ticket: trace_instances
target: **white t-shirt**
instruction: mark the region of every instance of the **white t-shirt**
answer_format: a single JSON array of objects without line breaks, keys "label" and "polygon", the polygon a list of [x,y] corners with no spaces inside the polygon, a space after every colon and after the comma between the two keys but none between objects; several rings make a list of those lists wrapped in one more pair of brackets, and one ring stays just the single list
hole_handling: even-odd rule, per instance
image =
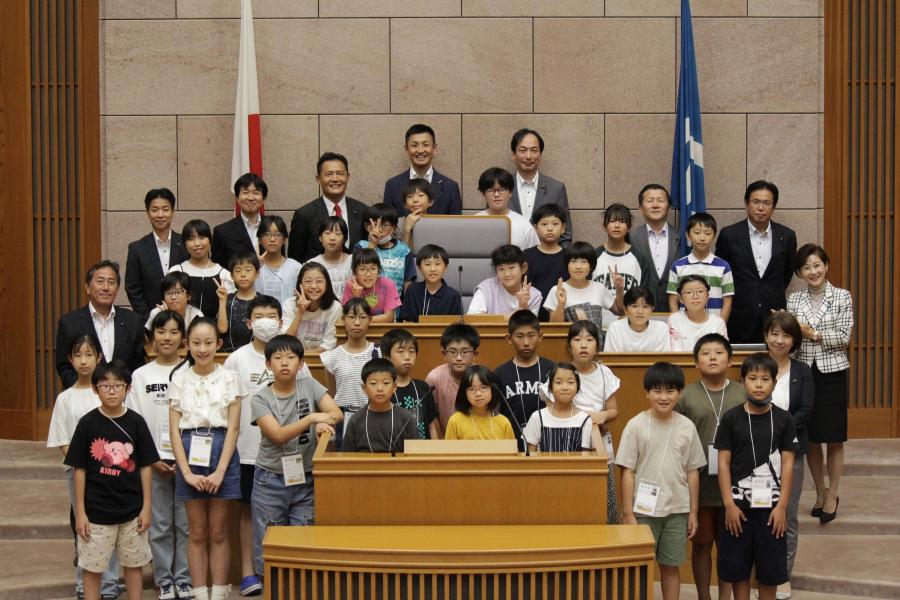
[{"label": "white t-shirt", "polygon": [[[605,409],[606,401],[617,392],[621,384],[621,380],[605,365],[595,362],[596,367],[592,373],[586,374],[579,372],[580,388],[573,401],[576,408],[585,412],[598,412]],[[610,464],[614,461],[614,449],[611,435],[608,431],[604,431],[602,436]]]},{"label": "white t-shirt", "polygon": [[581,427],[581,447],[590,450],[593,446],[591,435],[592,421],[584,412],[576,409],[571,417],[560,418],[553,415],[549,408],[543,408],[531,415],[523,431],[527,443],[536,445],[540,444],[542,433],[542,420],[545,428],[570,428]]},{"label": "white t-shirt", "polygon": [[251,343],[238,348],[227,357],[223,366],[237,375],[242,395],[240,427],[237,444],[241,464],[255,464],[259,448],[261,433],[258,427],[251,424],[251,398],[259,389],[273,381],[274,377],[266,367],[264,354],[258,353]]},{"label": "white t-shirt", "polygon": [[257,292],[276,298],[281,302],[293,297],[301,267],[299,262],[291,258],[286,258],[276,270],[263,262],[254,285]]},{"label": "white t-shirt", "polygon": [[[308,351],[320,348],[324,350],[332,350],[336,345],[336,323],[341,317],[343,308],[339,301],[335,300],[329,309],[312,311],[307,310],[303,313],[297,334],[298,339],[302,342],[304,349]],[[292,297],[282,303],[282,333],[286,332],[288,327],[295,317],[296,313],[296,300]]]},{"label": "white t-shirt", "polygon": [[336,393],[334,399],[339,407],[356,411],[367,405],[368,399],[363,390],[361,376],[363,366],[373,358],[374,344],[369,342],[364,350],[358,353],[349,353],[343,344],[321,354],[320,359],[326,370],[334,377],[336,385]]},{"label": "white t-shirt", "polygon": [[[624,280],[624,292],[640,284],[642,271],[639,261],[631,249],[621,254],[611,253],[602,246],[598,251],[597,265],[593,273],[593,280],[601,284],[615,297],[615,289],[610,276],[610,270],[614,267]],[[603,310],[603,325],[607,327],[619,317],[609,310]]]},{"label": "white t-shirt", "polygon": [[789,411],[790,399],[790,373],[788,372],[787,374],[776,379],[776,383],[772,395],[772,403],[786,411]]},{"label": "white t-shirt", "polygon": [[219,277],[222,285],[224,285],[229,294],[236,292],[236,287],[234,283],[230,272],[225,268],[211,261],[207,267],[201,268],[195,266],[188,260],[169,268],[169,272],[174,272],[178,271],[186,273],[190,277],[210,278]]},{"label": "white t-shirt", "polygon": [[670,340],[670,351],[677,351],[692,352],[696,341],[705,334],[712,333],[718,333],[728,338],[727,327],[725,321],[717,315],[709,314],[707,320],[703,323],[695,323],[689,319],[683,310],[670,314],[668,321]]},{"label": "white t-shirt", "polygon": [[[195,318],[204,316],[200,309],[192,305],[188,304],[185,311],[185,317],[184,322],[186,329]],[[154,307],[151,311],[145,324],[145,330],[151,331],[153,319],[163,310],[158,307]]]},{"label": "white t-shirt", "polygon": [[[563,286],[566,292],[566,304],[564,313],[566,321],[574,322],[580,319],[578,311],[582,311],[587,319],[595,323],[598,327],[602,326],[603,310],[612,307],[615,302],[615,294],[599,283],[591,280],[586,288],[581,289],[573,287],[567,282],[563,282]],[[551,313],[558,307],[557,286],[553,286],[548,293],[543,305],[546,310]]]},{"label": "white t-shirt", "polygon": [[215,369],[210,375],[199,376],[192,367],[179,369],[173,376],[167,391],[171,407],[182,413],[178,429],[191,429],[201,427],[228,427],[228,406],[241,399],[241,387],[236,374],[232,371],[216,364]]},{"label": "white t-shirt", "polygon": [[59,394],[53,408],[46,447],[58,447],[70,444],[71,438],[80,419],[86,414],[101,404],[100,399],[92,388],[80,388],[70,387]]},{"label": "white t-shirt", "polygon": [[[170,377],[176,365],[162,365],[157,362],[153,361],[135,370],[132,376],[132,387],[125,401],[126,406],[141,415],[146,422],[150,431],[161,459],[174,460],[169,431],[169,404],[167,393]],[[183,365],[180,370],[186,369],[187,365]]]},{"label": "white t-shirt", "polygon": [[351,266],[352,258],[350,254],[343,253],[340,263],[331,263],[326,260],[324,254],[320,254],[306,262],[317,262],[325,267],[329,276],[335,296],[339,299],[342,297],[346,281],[351,277]]},{"label": "white t-shirt", "polygon": [[653,319],[649,320],[647,328],[642,332],[633,331],[626,316],[611,323],[607,329],[604,346],[604,352],[667,352],[670,346],[669,329],[667,324],[661,321]]},{"label": "white t-shirt", "polygon": [[[506,216],[510,221],[511,225],[510,232],[510,244],[518,246],[523,251],[539,244],[540,240],[531,222],[520,214],[510,210]],[[486,210],[476,213],[476,217],[491,214]]]}]

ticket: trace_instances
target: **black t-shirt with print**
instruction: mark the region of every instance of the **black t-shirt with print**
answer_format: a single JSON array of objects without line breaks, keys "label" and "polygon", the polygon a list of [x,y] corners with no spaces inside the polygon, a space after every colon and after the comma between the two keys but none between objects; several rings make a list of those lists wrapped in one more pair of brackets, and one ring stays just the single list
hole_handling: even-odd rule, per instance
[{"label": "black t-shirt with print", "polygon": [[780,497],[781,479],[781,452],[786,451],[794,451],[795,430],[793,420],[790,413],[772,404],[771,411],[763,414],[749,414],[743,404],[729,410],[722,416],[717,432],[714,445],[717,450],[731,450],[730,470],[732,486],[732,496],[738,506],[750,509],[751,487],[752,477],[764,477],[772,480],[772,507],[776,504]]},{"label": "black t-shirt with print", "polygon": [[498,411],[511,422],[515,436],[519,439],[520,451],[524,451],[524,443],[521,439],[522,433],[531,415],[542,408],[544,403],[539,397],[538,385],[546,381],[550,372],[554,366],[554,362],[540,356],[538,362],[529,367],[517,367],[512,360],[505,362],[494,370],[505,397],[505,401],[501,400]]},{"label": "black t-shirt with print", "polygon": [[71,467],[85,469],[86,476],[85,495],[85,510],[90,523],[109,525],[125,523],[137,517],[143,507],[143,496],[140,469],[160,460],[149,429],[143,417],[135,411],[129,409],[121,416],[114,419],[106,416],[97,408],[86,414],[79,422],[74,433],[64,462]]},{"label": "black t-shirt with print", "polygon": [[431,422],[438,417],[433,391],[427,383],[421,380],[411,379],[409,384],[396,389],[394,404],[407,410],[416,416],[417,428],[420,439],[430,439],[428,427]]}]

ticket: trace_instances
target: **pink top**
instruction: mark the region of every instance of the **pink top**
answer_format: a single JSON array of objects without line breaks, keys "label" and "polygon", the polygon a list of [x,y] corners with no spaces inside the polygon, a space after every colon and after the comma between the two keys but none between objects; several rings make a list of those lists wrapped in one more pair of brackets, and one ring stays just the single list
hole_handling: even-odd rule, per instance
[{"label": "pink top", "polygon": [[[379,276],[373,288],[369,289],[363,289],[361,297],[364,298],[371,308],[373,316],[383,314],[389,310],[393,310],[401,306],[401,301],[395,285],[392,280],[383,276]],[[345,285],[341,300],[341,304],[345,304],[352,296],[352,287],[348,281]]]},{"label": "pink top", "polygon": [[441,432],[440,430],[441,437],[443,437],[449,419],[456,410],[455,405],[457,393],[461,382],[457,380],[451,375],[448,364],[443,364],[436,367],[430,371],[426,378],[426,383],[435,388],[434,399],[437,406]]}]

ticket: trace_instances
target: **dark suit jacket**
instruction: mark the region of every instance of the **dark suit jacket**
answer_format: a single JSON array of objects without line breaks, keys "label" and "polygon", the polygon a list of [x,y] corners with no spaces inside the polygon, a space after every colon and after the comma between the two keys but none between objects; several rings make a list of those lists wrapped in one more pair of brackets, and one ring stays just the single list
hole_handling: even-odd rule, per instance
[{"label": "dark suit jacket", "polygon": [[[65,388],[77,382],[78,376],[68,359],[68,355],[72,342],[79,336],[85,334],[91,335],[96,341],[98,348],[101,346],[87,305],[60,317],[58,322],[55,348],[56,370]],[[122,360],[132,371],[145,364],[144,345],[144,319],[128,309],[116,307],[113,358]],[[110,357],[104,357],[105,363]]]},{"label": "dark suit jacket", "polygon": [[[318,238],[318,228],[321,222],[330,215],[324,202],[330,202],[320,197],[299,208],[294,212],[291,222],[288,251],[288,256],[302,263],[322,253],[324,249]],[[368,239],[363,222],[363,215],[368,205],[347,196],[347,219],[349,231],[349,242],[344,246],[350,253],[360,239]]]},{"label": "dark suit jacket", "polygon": [[731,265],[735,288],[731,312],[728,322],[729,337],[732,343],[762,343],[764,339],[762,328],[763,319],[773,309],[782,309],[786,307],[786,288],[793,274],[792,263],[797,248],[795,231],[771,221],[772,255],[762,278],[758,273],[750,240],[748,220],[743,219],[722,229],[716,243],[715,254]]},{"label": "dark suit jacket", "polygon": [[[130,243],[128,247],[124,280],[126,293],[133,311],[146,318],[155,306],[162,302],[161,280],[164,275],[157,250],[153,232],[135,241]],[[190,257],[183,246],[181,235],[174,232],[170,232],[171,239],[169,265],[173,266],[186,260]]]},{"label": "dark suit jacket", "polygon": [[[460,215],[462,210],[462,203],[458,183],[434,169],[431,182],[435,192],[434,202],[427,212],[431,214],[443,214]],[[409,179],[409,169],[385,181],[385,185],[383,202],[395,208],[401,216],[405,216],[410,212],[406,209],[403,194],[404,186]]]},{"label": "dark suit jacket", "polygon": [[808,439],[806,425],[812,413],[814,402],[814,386],[811,368],[805,362],[791,358],[789,400],[789,411],[793,417],[798,443],[798,454],[805,454],[808,449]]},{"label": "dark suit jacket", "polygon": [[237,253],[246,252],[258,253],[258,240],[251,240],[248,234],[241,216],[237,216],[215,227],[213,233],[211,257],[214,262],[227,269],[231,258]]},{"label": "dark suit jacket", "polygon": [[[538,187],[532,213],[542,204],[555,203],[561,207],[566,217],[566,228],[560,240],[562,246],[567,247],[573,238],[573,225],[570,213],[566,188],[564,183],[539,172],[538,179]],[[517,186],[515,182],[515,172],[514,175],[514,184],[509,204],[509,209],[521,214],[522,211],[518,196]]]},{"label": "dark suit jacket", "polygon": [[667,288],[669,274],[672,264],[678,257],[678,251],[680,239],[680,233],[672,226],[667,224],[668,251],[665,269],[661,279],[657,274],[649,244],[648,234],[646,225],[642,223],[629,231],[629,239],[636,255],[643,258],[650,267],[649,276],[647,280],[647,286],[654,293],[656,303],[654,308],[655,312],[669,312]]}]

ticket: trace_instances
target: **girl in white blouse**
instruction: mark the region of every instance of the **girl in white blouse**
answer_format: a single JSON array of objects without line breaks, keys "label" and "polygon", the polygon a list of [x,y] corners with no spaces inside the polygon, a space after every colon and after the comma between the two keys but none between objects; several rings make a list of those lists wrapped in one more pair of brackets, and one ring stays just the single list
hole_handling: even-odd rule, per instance
[{"label": "girl in white blouse", "polygon": [[[227,522],[230,501],[241,498],[239,457],[236,448],[240,417],[241,387],[236,375],[215,362],[215,354],[222,344],[214,321],[206,316],[194,320],[187,329],[188,359],[174,370],[168,389],[169,409],[169,431],[181,433],[171,436],[172,450],[176,460],[176,499],[184,501],[188,517],[189,531],[188,561],[196,600],[224,600],[228,592],[229,549]],[[211,575],[212,587],[207,589],[208,570]]]}]

